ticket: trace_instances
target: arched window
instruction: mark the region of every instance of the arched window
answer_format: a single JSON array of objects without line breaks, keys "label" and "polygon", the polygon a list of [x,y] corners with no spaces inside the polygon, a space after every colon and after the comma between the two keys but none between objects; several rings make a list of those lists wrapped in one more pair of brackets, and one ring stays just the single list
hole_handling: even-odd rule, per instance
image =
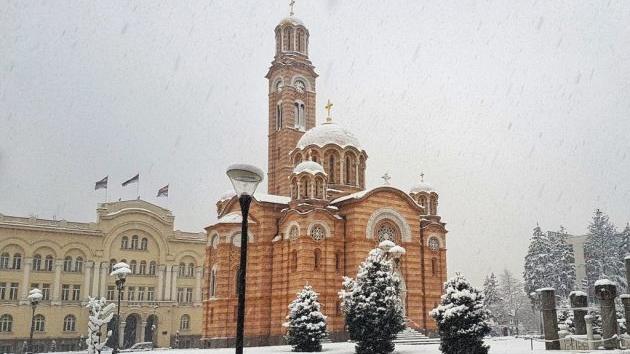
[{"label": "arched window", "polygon": [[335,183],[335,158],[332,154],[329,158],[329,172],[328,170],[329,179],[330,183]]},{"label": "arched window", "polygon": [[76,320],[75,316],[71,315],[66,315],[68,316],[65,316],[63,324],[63,331],[66,332],[74,332],[76,327]]},{"label": "arched window", "polygon": [[193,263],[189,263],[188,265],[187,272],[187,276],[189,277],[193,277],[194,275],[195,264]]},{"label": "arched window", "polygon": [[430,215],[437,215],[437,199],[435,196],[431,196],[430,201]]},{"label": "arched window", "polygon": [[337,272],[341,271],[342,267],[342,256],[341,251],[337,251],[335,255],[335,268]]},{"label": "arched window", "polygon": [[397,243],[397,233],[396,229],[393,225],[388,222],[384,222],[378,227],[377,232],[377,239],[381,242],[387,240]]},{"label": "arched window", "polygon": [[298,261],[298,257],[297,250],[293,250],[291,253],[291,268],[293,272],[297,271]]},{"label": "arched window", "polygon": [[214,267],[211,271],[210,275],[209,294],[210,297],[216,297],[217,283],[217,278],[216,280],[217,272],[217,271]]},{"label": "arched window", "polygon": [[0,254],[0,269],[8,269],[9,267],[9,260],[10,256],[9,253],[5,253],[7,252]]},{"label": "arched window", "polygon": [[319,199],[323,199],[323,184],[321,179],[319,178],[317,178],[315,184],[315,188],[316,198]]},{"label": "arched window", "polygon": [[142,238],[141,243],[141,250],[147,250],[148,248],[148,239],[146,238]]},{"label": "arched window", "polygon": [[219,236],[220,235],[214,234],[211,239],[211,245],[215,250],[218,247],[220,239]]},{"label": "arched window", "polygon": [[74,271],[77,272],[81,273],[82,271],[83,264],[83,260],[80,256],[76,258],[75,263]]},{"label": "arched window", "polygon": [[117,263],[115,259],[110,259],[110,263],[109,270],[110,274],[113,270],[113,266]]},{"label": "arched window", "polygon": [[137,235],[133,235],[131,241],[131,249],[135,249],[134,250],[138,249],[138,241],[139,239]]},{"label": "arched window", "polygon": [[314,252],[314,268],[315,270],[319,270],[321,266],[321,250],[319,249],[315,249]]},{"label": "arched window", "polygon": [[131,274],[136,274],[137,270],[137,262],[134,260],[132,260],[129,265],[130,271],[131,269]]},{"label": "arched window", "polygon": [[16,270],[22,269],[21,268],[21,263],[22,257],[20,253],[15,253],[13,256],[13,261],[12,268]]},{"label": "arched window", "polygon": [[432,258],[431,262],[432,276],[437,276],[438,272],[437,258]]},{"label": "arched window", "polygon": [[121,240],[121,249],[128,249],[129,245],[129,241],[127,236],[123,236]]},{"label": "arched window", "polygon": [[178,272],[178,276],[180,277],[184,277],[185,275],[186,266],[185,263],[181,262],[180,264],[179,262]]},{"label": "arched window", "polygon": [[8,314],[3,314],[5,315],[0,316],[0,332],[12,332],[12,328],[13,320],[12,316]]},{"label": "arched window", "polygon": [[282,128],[283,124],[283,112],[282,103],[280,102],[279,101],[276,107],[276,130],[280,130]]},{"label": "arched window", "polygon": [[66,272],[71,272],[72,268],[72,259],[70,256],[66,256],[64,259],[63,267],[63,271]]},{"label": "arched window", "polygon": [[182,315],[180,319],[180,330],[189,330],[190,328],[190,316],[186,314],[184,315]]},{"label": "arched window", "polygon": [[[426,207],[427,203],[426,202],[426,198],[425,196],[421,196],[419,199],[420,203],[421,206]],[[425,213],[429,214],[428,213],[428,212],[425,208]]]},{"label": "arched window", "polygon": [[54,260],[52,256],[51,255],[47,255],[44,262],[44,269],[47,271],[51,271],[53,270],[53,266]]},{"label": "arched window", "polygon": [[45,318],[43,315],[39,314],[34,317],[34,331],[37,332],[44,332],[45,330]]},{"label": "arched window", "polygon": [[151,261],[149,264],[149,275],[155,275],[156,273],[156,263],[155,261]]},{"label": "arched window", "polygon": [[146,273],[146,266],[147,268],[146,260],[145,262],[144,260],[140,262],[139,269],[139,274],[141,275],[145,275]]},{"label": "arched window", "polygon": [[276,92],[280,92],[282,90],[283,84],[282,80],[277,80],[275,84],[274,89]]},{"label": "arched window", "polygon": [[284,33],[284,50],[288,51],[293,49],[292,43],[293,41],[292,31],[291,28],[285,28]]},{"label": "arched window", "polygon": [[346,184],[350,184],[351,182],[350,174],[351,168],[351,161],[349,156],[346,156],[345,161],[345,182]]},{"label": "arched window", "polygon": [[304,51],[304,33],[302,29],[297,29],[296,34],[296,41],[297,51],[302,52]]},{"label": "arched window", "polygon": [[41,255],[37,254],[35,254],[33,258],[33,270],[36,271],[40,271],[41,269]]}]

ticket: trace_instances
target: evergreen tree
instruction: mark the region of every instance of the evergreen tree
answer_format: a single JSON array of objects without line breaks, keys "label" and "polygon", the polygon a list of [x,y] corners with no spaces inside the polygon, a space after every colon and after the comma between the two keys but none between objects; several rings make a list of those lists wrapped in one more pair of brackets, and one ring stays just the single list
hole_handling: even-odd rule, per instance
[{"label": "evergreen tree", "polygon": [[527,296],[523,291],[523,282],[518,279],[509,271],[506,268],[501,275],[500,273],[499,292],[501,298],[504,310],[508,318],[513,320],[514,329],[517,335],[519,334],[519,325],[524,315],[524,311],[526,308]]},{"label": "evergreen tree", "polygon": [[[525,260],[523,277],[524,281],[525,293],[529,295],[538,289],[552,286],[551,282],[552,278],[550,266],[552,262],[553,252],[551,247],[551,243],[546,235],[542,231],[538,225],[534,228],[533,233]],[[536,300],[530,296],[531,301]]]},{"label": "evergreen tree", "polygon": [[623,257],[620,254],[620,249],[622,245],[621,239],[615,231],[615,227],[609,220],[607,215],[597,209],[594,213],[593,219],[588,228],[589,232],[584,246],[584,250],[586,261],[586,269],[589,286],[592,288],[598,279],[607,278],[623,287],[627,286],[626,284]]},{"label": "evergreen tree", "polygon": [[501,299],[498,292],[498,285],[496,277],[494,273],[490,273],[492,275],[486,276],[483,287],[484,300],[484,304],[486,308],[490,311],[490,316],[497,321],[500,316],[501,304]]},{"label": "evergreen tree", "polygon": [[567,241],[568,235],[565,229],[561,225],[559,232],[549,232],[548,236],[552,253],[549,266],[551,275],[551,286],[556,290],[557,294],[566,298],[575,287],[576,277],[575,273],[574,254],[572,248]]},{"label": "evergreen tree", "polygon": [[289,313],[287,317],[287,322],[283,324],[287,329],[286,342],[293,347],[293,351],[300,352],[318,352],[322,350],[321,340],[326,337],[326,317],[320,311],[320,304],[318,301],[318,295],[311,286],[307,285],[297,294],[297,298],[289,305]]},{"label": "evergreen tree", "polygon": [[444,293],[440,305],[431,311],[431,316],[436,320],[441,339],[440,350],[445,354],[487,354],[489,347],[483,344],[483,337],[491,331],[488,323],[489,313],[484,306],[484,297],[482,292],[472,286],[460,273],[448,280],[444,285]]},{"label": "evergreen tree", "polygon": [[350,339],[356,341],[356,354],[378,354],[391,353],[395,347],[393,341],[398,333],[405,328],[402,305],[400,294],[400,280],[393,272],[393,264],[384,251],[378,248],[371,251],[365,261],[360,265],[356,280],[346,277],[344,278],[343,289],[340,293],[347,328],[349,333]]},{"label": "evergreen tree", "polygon": [[626,227],[625,228],[619,235],[620,249],[619,247],[620,253],[620,259],[624,260],[625,256],[630,255],[630,223],[627,223]]}]

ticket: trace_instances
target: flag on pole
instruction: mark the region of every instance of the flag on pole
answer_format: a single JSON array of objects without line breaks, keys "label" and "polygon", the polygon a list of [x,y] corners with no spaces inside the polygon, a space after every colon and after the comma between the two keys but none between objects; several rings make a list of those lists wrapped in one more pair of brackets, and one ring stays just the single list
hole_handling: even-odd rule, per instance
[{"label": "flag on pole", "polygon": [[158,190],[157,197],[161,197],[163,196],[168,197],[169,187],[169,185],[166,185]]},{"label": "flag on pole", "polygon": [[101,180],[96,182],[94,190],[105,189],[107,189],[108,179],[108,175]]},{"label": "flag on pole", "polygon": [[134,183],[138,183],[139,181],[139,174],[136,174],[135,176],[128,180],[122,183],[123,188],[129,184]]}]

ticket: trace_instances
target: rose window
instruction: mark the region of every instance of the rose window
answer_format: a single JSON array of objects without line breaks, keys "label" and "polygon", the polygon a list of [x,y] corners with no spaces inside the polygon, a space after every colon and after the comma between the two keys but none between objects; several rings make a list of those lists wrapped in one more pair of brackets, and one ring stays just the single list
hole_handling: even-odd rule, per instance
[{"label": "rose window", "polygon": [[381,242],[387,240],[394,242],[395,242],[395,236],[396,234],[395,230],[391,225],[387,224],[383,224],[379,229],[377,233],[379,242]]},{"label": "rose window", "polygon": [[324,239],[325,235],[325,231],[322,226],[318,225],[316,226],[314,226],[311,230],[311,236],[314,240],[318,241]]},{"label": "rose window", "polygon": [[428,243],[429,245],[429,249],[434,252],[439,250],[440,246],[438,239],[434,237],[430,238]]}]

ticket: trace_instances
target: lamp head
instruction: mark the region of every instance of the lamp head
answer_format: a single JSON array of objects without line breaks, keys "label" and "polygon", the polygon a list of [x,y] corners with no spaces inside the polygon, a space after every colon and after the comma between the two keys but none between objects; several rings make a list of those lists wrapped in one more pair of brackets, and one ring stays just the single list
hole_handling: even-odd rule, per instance
[{"label": "lamp head", "polygon": [[123,262],[119,262],[112,267],[112,271],[109,275],[114,276],[119,280],[125,280],[127,275],[131,273],[131,270],[127,264]]},{"label": "lamp head", "polygon": [[252,165],[242,164],[234,164],[229,166],[226,172],[233,186],[237,196],[246,195],[252,196],[254,193],[258,185],[264,179],[264,174],[262,170]]},{"label": "lamp head", "polygon": [[41,290],[37,288],[35,288],[29,291],[28,299],[31,304],[32,305],[36,305],[40,302],[43,297]]}]

